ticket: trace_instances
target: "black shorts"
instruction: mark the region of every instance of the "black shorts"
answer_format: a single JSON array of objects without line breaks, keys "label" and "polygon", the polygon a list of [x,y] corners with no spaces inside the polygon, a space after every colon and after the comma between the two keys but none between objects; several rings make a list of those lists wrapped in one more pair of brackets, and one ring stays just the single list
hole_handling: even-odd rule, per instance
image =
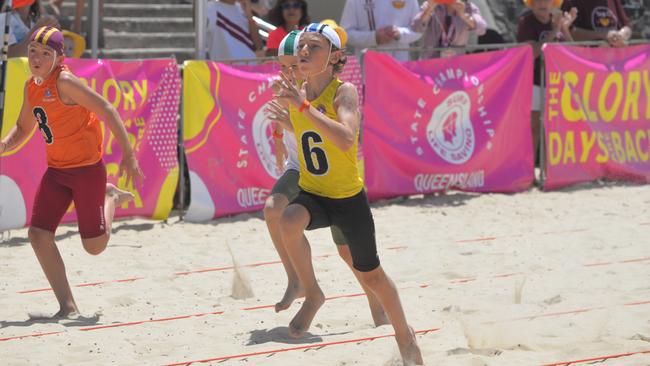
[{"label": "black shorts", "polygon": [[374,222],[366,194],[364,190],[352,197],[341,199],[333,199],[312,194],[301,190],[298,195],[291,203],[300,205],[306,208],[310,215],[310,220],[307,230],[312,230],[336,225],[343,233],[351,252],[354,268],[362,272],[368,272],[377,268],[380,264],[377,253]]}]

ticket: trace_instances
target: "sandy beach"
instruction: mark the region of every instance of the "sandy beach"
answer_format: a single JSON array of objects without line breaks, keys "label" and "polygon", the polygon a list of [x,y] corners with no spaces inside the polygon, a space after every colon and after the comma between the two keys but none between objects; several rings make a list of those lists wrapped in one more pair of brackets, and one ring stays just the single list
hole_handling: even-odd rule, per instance
[{"label": "sandy beach", "polygon": [[[618,184],[592,184],[556,192],[531,191],[515,195],[450,193],[446,196],[424,197],[377,202],[372,204],[382,264],[399,288],[407,317],[416,332],[426,365],[471,366],[496,365],[504,366],[545,365],[636,352],[598,365],[650,365],[650,187]],[[328,299],[314,320],[307,339],[290,340],[286,327],[299,307],[299,302],[278,315],[271,308],[284,292],[286,278],[260,214],[236,216],[202,224],[182,222],[175,216],[163,223],[138,219],[117,221],[109,248],[97,258],[84,253],[75,226],[60,226],[56,236],[82,317],[57,322],[28,320],[28,312],[56,312],[57,304],[27,240],[27,229],[12,231],[0,246],[0,365],[162,365],[212,359],[211,365],[401,365],[393,337],[373,338],[392,334],[391,326],[374,327],[363,292],[342,260],[338,257],[328,229],[309,233],[317,278]],[[234,299],[232,291],[242,294],[251,289],[251,298]]]}]

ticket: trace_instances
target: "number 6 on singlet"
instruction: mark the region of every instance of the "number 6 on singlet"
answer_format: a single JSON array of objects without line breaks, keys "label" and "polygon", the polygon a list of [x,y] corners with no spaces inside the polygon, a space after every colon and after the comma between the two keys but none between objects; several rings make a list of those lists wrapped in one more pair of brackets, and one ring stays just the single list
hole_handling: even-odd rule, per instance
[{"label": "number 6 on singlet", "polygon": [[301,145],[307,170],[314,175],[322,175],[327,173],[329,167],[325,150],[319,147],[323,142],[322,136],[313,131],[307,131],[301,135]]}]

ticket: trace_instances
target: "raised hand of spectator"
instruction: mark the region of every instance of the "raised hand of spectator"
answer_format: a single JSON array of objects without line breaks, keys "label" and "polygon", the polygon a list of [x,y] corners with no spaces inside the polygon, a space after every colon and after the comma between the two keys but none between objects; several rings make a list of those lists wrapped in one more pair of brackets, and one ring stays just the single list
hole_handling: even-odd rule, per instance
[{"label": "raised hand of spectator", "polygon": [[569,12],[564,12],[561,21],[561,29],[564,30],[569,30],[572,25],[576,19],[577,17],[578,11],[576,7],[572,7]]},{"label": "raised hand of spectator", "polygon": [[611,47],[618,48],[624,47],[628,45],[626,40],[620,32],[615,30],[612,30],[608,32],[607,37],[607,41]]},{"label": "raised hand of spectator", "polygon": [[376,38],[376,43],[379,45],[389,43],[396,39],[395,36],[395,30],[394,26],[387,26],[376,30],[375,36]]},{"label": "raised hand of spectator", "polygon": [[250,0],[237,0],[240,4],[247,18],[252,18],[254,14],[253,13],[251,2]]},{"label": "raised hand of spectator", "polygon": [[455,0],[457,1],[449,5],[452,10],[453,15],[460,16],[465,13],[466,9],[466,4],[461,0]]},{"label": "raised hand of spectator", "polygon": [[563,17],[563,13],[560,10],[556,9],[551,15],[551,23],[553,32],[555,33],[559,32],[562,28]]}]

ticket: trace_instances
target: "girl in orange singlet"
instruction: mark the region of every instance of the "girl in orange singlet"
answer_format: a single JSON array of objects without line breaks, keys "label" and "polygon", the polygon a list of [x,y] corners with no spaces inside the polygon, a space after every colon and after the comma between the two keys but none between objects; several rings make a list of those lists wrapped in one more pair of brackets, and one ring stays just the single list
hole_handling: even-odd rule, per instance
[{"label": "girl in orange singlet", "polygon": [[42,27],[33,33],[28,48],[28,59],[32,77],[25,83],[24,100],[16,126],[0,144],[0,154],[16,147],[27,137],[37,123],[45,141],[48,168],[42,179],[36,194],[28,236],[39,262],[58,300],[59,310],[53,317],[58,318],[69,317],[79,313],[66,276],[64,264],[54,240],[56,228],[73,200],[77,214],[79,231],[85,251],[93,255],[98,255],[107,247],[116,206],[134,198],[129,192],[119,190],[114,185],[106,183],[106,172],[102,158],[102,134],[97,114],[103,119],[118,141],[123,154],[120,166],[120,175],[124,172],[127,176],[127,186],[133,179],[140,183],[143,176],[128,140],[127,134],[119,115],[112,105],[74,76],[62,62],[64,45],[62,32],[52,27]]}]

